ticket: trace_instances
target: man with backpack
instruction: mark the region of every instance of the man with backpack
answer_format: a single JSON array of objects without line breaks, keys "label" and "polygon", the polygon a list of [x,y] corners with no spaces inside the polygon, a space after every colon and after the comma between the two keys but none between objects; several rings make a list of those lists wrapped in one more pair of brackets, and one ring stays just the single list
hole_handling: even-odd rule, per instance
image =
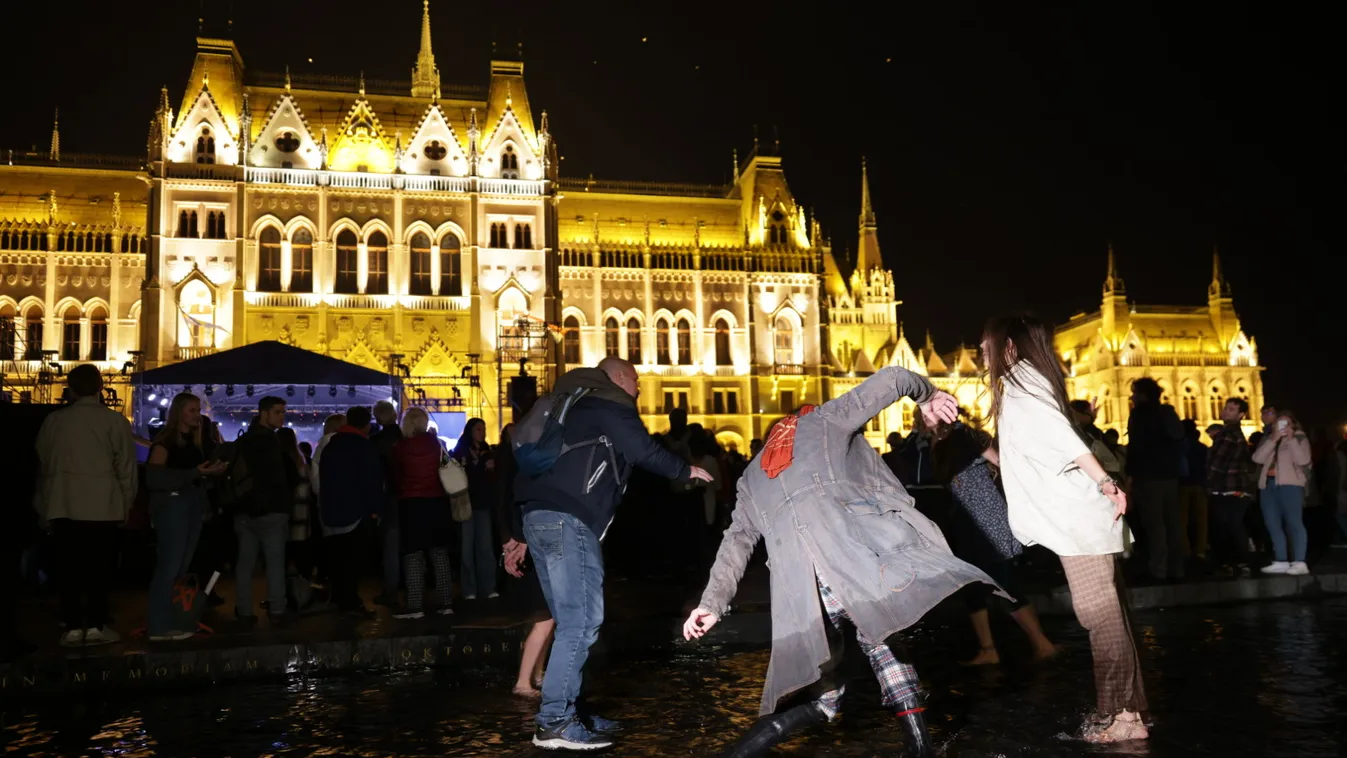
[{"label": "man with backpack", "polygon": [[231,505],[238,542],[238,557],[236,563],[236,619],[247,624],[256,623],[252,597],[252,579],[259,548],[266,564],[268,614],[274,624],[282,621],[288,607],[286,579],[286,543],[295,486],[300,472],[287,459],[275,431],[285,425],[286,401],[275,395],[260,399],[258,415],[238,442],[238,448],[227,472],[230,484],[235,490]]},{"label": "man with backpack", "polygon": [[[618,730],[616,722],[590,715],[581,719],[576,710],[583,666],[603,620],[603,560],[600,542],[612,520],[633,465],[670,479],[712,479],[703,469],[689,465],[654,442],[641,421],[635,402],[640,390],[637,374],[630,362],[610,357],[594,368],[575,369],[560,377],[550,397],[540,399],[518,425],[513,441],[519,472],[515,481],[515,501],[521,503],[526,541],[549,607],[556,622],[555,638],[544,678],[533,743],[540,748],[584,751],[606,748],[613,743],[606,735]],[[517,568],[522,552],[507,555],[507,568]]]}]

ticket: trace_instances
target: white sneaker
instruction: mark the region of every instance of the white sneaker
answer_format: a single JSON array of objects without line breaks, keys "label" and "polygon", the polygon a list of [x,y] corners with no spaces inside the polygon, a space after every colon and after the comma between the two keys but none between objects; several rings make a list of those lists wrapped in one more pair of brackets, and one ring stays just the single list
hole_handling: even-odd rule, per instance
[{"label": "white sneaker", "polygon": [[1290,563],[1283,561],[1275,561],[1259,570],[1264,574],[1284,574],[1288,573],[1291,567]]},{"label": "white sneaker", "polygon": [[499,593],[493,591],[488,595],[488,599],[495,599],[500,597]]},{"label": "white sneaker", "polygon": [[108,627],[100,628],[90,628],[85,630],[84,639],[84,646],[93,646],[116,643],[120,641],[120,636],[112,629]]},{"label": "white sneaker", "polygon": [[152,642],[181,641],[190,639],[194,636],[194,632],[186,632],[173,630],[160,635],[151,635],[147,638]]},{"label": "white sneaker", "polygon": [[1286,572],[1289,575],[1306,575],[1310,574],[1307,564],[1301,560],[1296,562],[1291,562]]},{"label": "white sneaker", "polygon": [[64,647],[82,647],[85,643],[85,630],[81,629],[72,629],[63,634],[60,639],[59,644]]}]

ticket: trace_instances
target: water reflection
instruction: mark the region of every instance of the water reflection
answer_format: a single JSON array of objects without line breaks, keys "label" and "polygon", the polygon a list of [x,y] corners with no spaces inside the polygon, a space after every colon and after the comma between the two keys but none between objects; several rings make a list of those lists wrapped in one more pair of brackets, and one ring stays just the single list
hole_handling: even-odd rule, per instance
[{"label": "water reflection", "polygon": [[[1026,651],[1009,650],[1002,667],[965,669],[956,664],[965,626],[919,628],[911,641],[929,691],[932,729],[948,757],[1109,755],[1335,757],[1347,753],[1342,714],[1347,703],[1347,662],[1335,632],[1347,626],[1347,599],[1317,603],[1284,603],[1140,613],[1136,619],[1148,637],[1143,659],[1157,724],[1151,743],[1126,747],[1091,747],[1073,738],[1093,698],[1087,641],[1079,627],[1062,625],[1051,632],[1068,646],[1060,659],[1039,668],[1025,663]],[[505,672],[423,672],[353,679],[296,680],[287,684],[223,688],[193,695],[54,704],[33,712],[5,711],[2,738],[8,756],[118,755],[123,756],[537,756],[527,740],[534,703],[510,697]],[[767,651],[728,651],[709,646],[679,646],[671,655],[601,662],[591,681],[592,705],[602,713],[627,721],[628,731],[613,754],[625,756],[714,756],[755,718]],[[799,758],[850,757],[899,754],[900,730],[877,705],[880,693],[871,679],[850,686],[841,724],[791,742],[774,754]]]}]

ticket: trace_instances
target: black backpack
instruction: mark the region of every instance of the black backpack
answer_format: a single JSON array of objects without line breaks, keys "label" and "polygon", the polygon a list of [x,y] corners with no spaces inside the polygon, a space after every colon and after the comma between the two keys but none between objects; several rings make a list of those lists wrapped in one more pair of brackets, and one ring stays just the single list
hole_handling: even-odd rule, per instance
[{"label": "black backpack", "polygon": [[260,515],[265,509],[265,504],[256,491],[256,481],[251,472],[241,440],[222,444],[219,458],[228,464],[225,472],[218,482],[217,504],[227,512],[251,516]]},{"label": "black backpack", "polygon": [[[580,448],[591,448],[586,469],[587,481],[585,487],[586,492],[592,489],[607,468],[611,467],[620,489],[624,486],[612,442],[604,436],[567,445],[563,440],[566,417],[574,406],[592,390],[580,388],[566,394],[552,393],[538,399],[526,415],[512,427],[511,443],[517,469],[520,475],[534,477],[550,472],[561,457]],[[602,456],[606,451],[606,457],[595,465],[595,455]],[[598,446],[603,446],[604,451],[599,451]]]}]

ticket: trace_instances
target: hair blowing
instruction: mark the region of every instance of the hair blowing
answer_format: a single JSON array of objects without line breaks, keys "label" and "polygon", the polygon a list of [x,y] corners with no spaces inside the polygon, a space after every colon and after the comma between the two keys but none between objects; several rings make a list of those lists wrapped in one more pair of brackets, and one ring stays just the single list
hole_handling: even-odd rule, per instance
[{"label": "hair blowing", "polygon": [[987,349],[984,357],[988,382],[991,392],[991,415],[999,422],[1003,401],[1004,383],[1009,382],[1025,392],[1029,391],[1010,370],[1020,362],[1025,362],[1045,378],[1057,410],[1070,422],[1071,427],[1088,447],[1091,442],[1072,421],[1072,415],[1065,385],[1063,368],[1057,357],[1051,341],[1051,327],[1043,320],[1032,313],[1020,312],[994,316],[988,321],[984,330],[984,342]]}]

